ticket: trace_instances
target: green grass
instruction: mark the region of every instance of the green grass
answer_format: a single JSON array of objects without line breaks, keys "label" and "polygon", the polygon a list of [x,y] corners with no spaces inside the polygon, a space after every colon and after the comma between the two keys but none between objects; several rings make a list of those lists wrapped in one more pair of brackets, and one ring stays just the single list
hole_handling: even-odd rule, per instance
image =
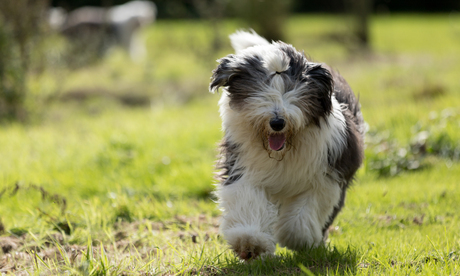
[{"label": "green grass", "polygon": [[[329,37],[336,29],[345,30],[342,18],[323,15],[294,16],[289,22],[288,41],[317,60],[325,61],[341,72],[360,97],[364,115],[373,136],[369,137],[365,163],[347,197],[346,206],[335,222],[326,247],[296,253],[279,247],[276,257],[244,264],[239,262],[218,234],[219,214],[212,197],[214,164],[217,144],[221,136],[217,104],[218,96],[207,93],[207,87],[215,59],[231,52],[225,37],[235,29],[245,26],[235,21],[226,21],[220,27],[220,40],[227,46],[214,52],[206,35],[212,32],[208,23],[193,21],[161,21],[145,32],[149,51],[147,60],[139,63],[130,62],[122,52],[116,51],[97,64],[72,72],[64,70],[65,81],[57,83],[52,72],[31,80],[30,86],[36,89],[62,89],[62,96],[80,94],[99,95],[79,102],[73,96],[48,105],[41,120],[29,125],[5,124],[0,127],[0,273],[23,275],[171,275],[175,274],[218,275],[460,275],[460,244],[459,191],[460,165],[457,158],[444,158],[434,150],[425,157],[414,155],[423,166],[417,170],[403,170],[392,176],[379,174],[371,162],[389,160],[390,166],[402,148],[410,150],[414,137],[421,131],[429,131],[428,146],[449,142],[460,147],[460,84],[459,19],[448,15],[396,15],[375,17],[372,22],[372,54],[350,54],[345,47]],[[132,107],[119,100],[124,94],[150,98],[150,104]],[[410,158],[402,154],[398,160]]]}]

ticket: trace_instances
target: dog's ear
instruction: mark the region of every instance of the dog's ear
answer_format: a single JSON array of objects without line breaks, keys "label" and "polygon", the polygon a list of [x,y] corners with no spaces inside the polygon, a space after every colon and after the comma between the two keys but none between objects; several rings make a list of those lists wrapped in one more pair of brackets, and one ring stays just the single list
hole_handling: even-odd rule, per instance
[{"label": "dog's ear", "polygon": [[[307,68],[305,75],[307,80],[310,93],[314,94],[317,102],[318,101],[319,105],[315,113],[316,113],[315,120],[316,120],[320,117],[324,117],[328,115],[332,112],[332,101],[331,99],[334,88],[333,78],[330,71],[318,63],[310,63]],[[314,123],[319,124],[319,121]]]},{"label": "dog's ear", "polygon": [[234,69],[231,65],[231,64],[234,59],[234,55],[229,55],[225,57],[218,60],[219,64],[215,70],[213,70],[213,74],[211,78],[211,82],[209,88],[210,93],[214,93],[221,87],[228,86],[230,78],[234,72],[235,74]]}]

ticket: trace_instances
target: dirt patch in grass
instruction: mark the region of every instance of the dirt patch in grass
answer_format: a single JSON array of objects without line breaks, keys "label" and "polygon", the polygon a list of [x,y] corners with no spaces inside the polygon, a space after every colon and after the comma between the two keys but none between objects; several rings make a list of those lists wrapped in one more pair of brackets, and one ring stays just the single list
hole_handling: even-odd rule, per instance
[{"label": "dirt patch in grass", "polygon": [[12,251],[16,250],[21,242],[19,238],[13,237],[0,237],[0,247],[3,253],[6,254],[7,254]]},{"label": "dirt patch in grass", "polygon": [[[0,273],[12,273],[16,275],[26,275],[28,271],[35,271],[39,265],[49,266],[53,264],[57,267],[72,267],[81,272],[89,262],[101,262],[109,259],[110,266],[115,267],[120,260],[128,260],[136,256],[137,260],[147,262],[161,252],[161,254],[171,249],[171,244],[181,244],[176,248],[193,246],[193,244],[203,244],[214,238],[218,238],[218,218],[207,216],[203,214],[195,217],[179,216],[167,221],[151,221],[147,220],[130,222],[122,221],[116,222],[113,226],[112,237],[109,241],[91,240],[86,244],[70,244],[68,236],[61,231],[39,237],[38,234],[26,233],[19,235],[12,235],[0,237]],[[223,273],[221,269],[209,267],[197,268],[195,273],[203,275],[216,275],[216,273]],[[48,268],[51,272],[53,268]]]}]

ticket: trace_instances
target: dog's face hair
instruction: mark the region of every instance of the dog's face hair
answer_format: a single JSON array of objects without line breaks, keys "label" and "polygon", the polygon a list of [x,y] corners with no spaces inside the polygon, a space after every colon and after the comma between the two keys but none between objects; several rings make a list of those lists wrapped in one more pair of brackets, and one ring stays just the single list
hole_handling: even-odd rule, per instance
[{"label": "dog's face hair", "polygon": [[302,129],[313,124],[321,128],[321,119],[326,117],[332,112],[332,103],[333,81],[331,73],[320,64],[309,62],[303,53],[297,51],[293,46],[280,42],[249,48],[237,54],[231,54],[219,60],[220,64],[214,71],[211,80],[210,89],[213,93],[220,87],[224,87],[224,93],[228,93],[230,108],[237,112],[243,113],[256,130],[263,142],[265,148],[268,152],[288,150],[292,144],[291,138]]}]

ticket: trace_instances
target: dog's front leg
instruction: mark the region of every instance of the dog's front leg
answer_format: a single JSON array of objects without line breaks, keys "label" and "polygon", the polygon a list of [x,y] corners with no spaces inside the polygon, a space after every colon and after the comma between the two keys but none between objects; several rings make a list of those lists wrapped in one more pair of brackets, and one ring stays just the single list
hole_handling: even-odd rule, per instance
[{"label": "dog's front leg", "polygon": [[283,200],[279,212],[279,218],[276,227],[276,237],[281,246],[285,246],[293,250],[301,250],[310,247],[318,247],[323,241],[323,233],[322,228],[324,227],[333,211],[334,207],[339,204],[340,199],[341,189],[337,183],[323,183],[323,184],[309,190],[299,195]]},{"label": "dog's front leg", "polygon": [[245,261],[266,254],[273,254],[275,250],[275,240],[272,233],[273,224],[277,214],[277,210],[274,204],[269,201],[264,190],[258,187],[252,185],[243,179],[241,179],[231,184],[220,186],[217,191],[219,199],[220,206],[223,211],[223,215],[220,228],[223,235],[237,256]]}]

